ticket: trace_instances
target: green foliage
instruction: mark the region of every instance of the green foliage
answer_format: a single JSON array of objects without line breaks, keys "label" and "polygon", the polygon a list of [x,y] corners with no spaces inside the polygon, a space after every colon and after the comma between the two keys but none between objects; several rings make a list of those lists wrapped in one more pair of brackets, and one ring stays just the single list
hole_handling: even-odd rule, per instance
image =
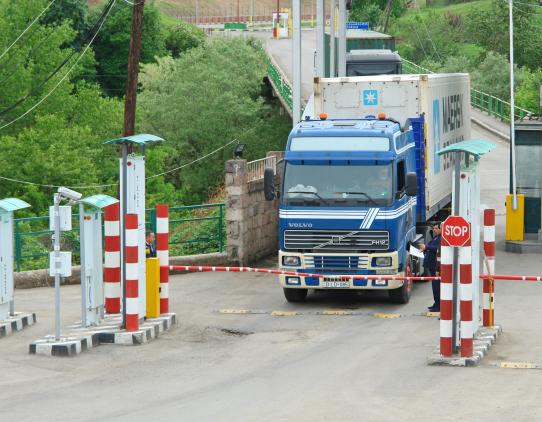
[{"label": "green foliage", "polygon": [[83,40],[88,24],[88,8],[86,0],[57,0],[50,8],[42,20],[42,23],[46,25],[62,25],[67,20],[69,20],[72,27],[78,34],[75,41],[76,45],[80,45]]},{"label": "green foliage", "polygon": [[350,21],[363,22],[369,22],[369,27],[372,29],[376,28],[380,23],[381,19],[382,11],[379,5],[376,3],[363,2],[358,0],[354,5],[353,9],[350,13],[349,18]]},{"label": "green foliage", "polygon": [[165,39],[165,46],[172,56],[172,57],[177,58],[183,52],[196,47],[204,43],[205,38],[205,34],[203,30],[195,26],[182,21],[178,25],[167,28],[167,33]]},{"label": "green foliage", "polygon": [[[125,88],[125,83],[128,64],[128,55],[132,23],[132,8],[122,1],[116,3],[94,44],[94,48],[97,62],[98,79],[101,85],[108,94],[116,96],[123,96]],[[153,3],[145,5],[143,24],[140,63],[152,63],[156,58],[165,54],[164,39],[162,31],[162,23],[160,13],[157,7]],[[98,14],[101,10],[97,10],[94,14]]]},{"label": "green foliage", "polygon": [[540,110],[540,88],[542,85],[542,69],[539,68],[533,71],[524,68],[522,71],[522,81],[516,89],[515,96],[517,105],[528,110],[535,111]]},{"label": "green foliage", "polygon": [[[214,39],[202,46],[192,49],[175,59],[169,57],[158,59],[158,63],[145,65],[141,80],[143,89],[139,99],[142,112],[142,130],[162,136],[173,150],[163,157],[163,168],[169,168],[179,166],[204,155],[235,139],[247,145],[247,160],[263,157],[268,150],[283,149],[291,124],[287,118],[280,117],[261,97],[262,81],[266,69],[261,49],[257,49],[240,39]],[[167,176],[166,181],[174,185],[183,203],[200,203],[206,200],[210,191],[223,182],[224,161],[232,156],[233,145],[203,161]]]}]

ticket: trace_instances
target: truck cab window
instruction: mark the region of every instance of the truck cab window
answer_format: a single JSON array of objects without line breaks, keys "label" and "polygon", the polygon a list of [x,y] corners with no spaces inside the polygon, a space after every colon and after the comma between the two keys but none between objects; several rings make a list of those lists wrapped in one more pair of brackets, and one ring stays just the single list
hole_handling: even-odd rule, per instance
[{"label": "truck cab window", "polygon": [[397,163],[397,193],[400,194],[404,193],[406,185],[405,168],[405,164],[404,160],[402,160]]}]

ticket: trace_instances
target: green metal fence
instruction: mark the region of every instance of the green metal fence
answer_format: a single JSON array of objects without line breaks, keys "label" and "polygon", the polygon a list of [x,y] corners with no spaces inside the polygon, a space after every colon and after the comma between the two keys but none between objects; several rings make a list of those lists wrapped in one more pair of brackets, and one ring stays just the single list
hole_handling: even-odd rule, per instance
[{"label": "green metal fence", "polygon": [[[470,96],[471,106],[487,113],[492,116],[505,122],[510,122],[510,103],[506,101],[473,88],[471,88]],[[424,73],[428,74],[433,72],[432,71],[407,60],[403,58],[403,73],[410,73],[415,74]],[[531,114],[535,114],[535,113],[517,106],[514,107],[514,114],[517,120]]]},{"label": "green metal fence", "polygon": [[266,55],[267,59],[268,75],[269,78],[272,82],[281,97],[285,103],[291,110],[293,107],[292,93],[292,89],[289,83],[283,75],[278,67],[273,62],[269,55]]},{"label": "green metal fence", "polygon": [[[169,217],[170,231],[169,240],[170,256],[175,256],[199,253],[222,252],[226,245],[225,224],[225,203],[220,203],[188,206],[171,207]],[[49,216],[31,217],[14,219],[14,246],[15,270],[18,271],[47,268],[49,252],[51,248],[51,237],[52,233],[49,229]],[[79,263],[79,216],[75,213],[72,217],[72,231],[62,232],[62,250],[72,250],[75,265]],[[146,219],[148,228],[156,232],[156,209],[148,209]]]}]

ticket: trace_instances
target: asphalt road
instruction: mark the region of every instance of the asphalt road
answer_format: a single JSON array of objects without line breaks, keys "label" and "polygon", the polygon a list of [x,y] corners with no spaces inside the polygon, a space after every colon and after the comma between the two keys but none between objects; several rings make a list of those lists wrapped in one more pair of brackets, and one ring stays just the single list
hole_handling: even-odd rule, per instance
[{"label": "asphalt road", "polygon": [[[498,282],[496,296],[496,322],[503,325],[504,333],[480,366],[475,368],[429,367],[425,360],[438,342],[438,320],[420,315],[432,301],[429,283],[415,283],[412,301],[406,305],[393,305],[380,293],[360,295],[348,292],[310,294],[305,304],[286,304],[275,276],[260,274],[202,273],[174,276],[171,281],[171,307],[178,315],[179,325],[150,344],[133,347],[101,346],[74,358],[52,358],[28,355],[28,343],[53,331],[53,289],[16,290],[17,310],[38,313],[38,324],[0,341],[0,421],[238,421],[475,421],[536,421],[542,417],[538,388],[542,388],[542,374],[537,370],[500,369],[500,363],[506,361],[542,362],[540,284],[521,282]],[[504,233],[504,195],[507,185],[507,145],[476,128],[472,136],[494,140],[499,147],[481,160],[482,182],[482,203],[497,208],[497,273],[540,274],[540,255],[516,255],[505,253],[502,244]],[[80,307],[79,285],[62,287],[62,319],[65,326],[77,320]],[[325,310],[352,310],[356,315],[322,315]],[[400,318],[376,318],[374,313],[401,314]],[[247,314],[223,313],[219,310],[247,310]],[[273,311],[298,312],[291,316],[273,315]],[[275,266],[275,259],[271,258],[260,265]]]}]

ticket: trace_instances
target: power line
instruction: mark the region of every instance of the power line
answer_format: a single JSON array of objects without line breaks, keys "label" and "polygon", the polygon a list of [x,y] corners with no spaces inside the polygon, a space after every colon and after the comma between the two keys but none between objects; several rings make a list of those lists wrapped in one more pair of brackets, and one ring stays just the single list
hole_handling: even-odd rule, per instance
[{"label": "power line", "polygon": [[[44,80],[29,92],[29,93],[22,97],[13,104],[0,112],[0,117],[5,115],[12,110],[21,104],[44,87],[46,83],[52,79],[71,59],[78,51],[74,49],[65,59],[62,63],[55,68]],[[95,24],[92,28],[91,31],[97,28],[92,37],[90,31],[84,42],[88,42],[87,46],[76,61],[76,64],[87,50],[90,45],[91,45],[113,7],[116,1],[117,0],[110,0],[109,4],[104,9],[104,10]],[[1,129],[11,124],[15,121],[19,120],[20,117],[0,128]],[[68,73],[74,68],[72,67]],[[34,106],[31,110],[35,108]]]},{"label": "power line", "polygon": [[440,61],[442,61],[442,58],[436,47],[436,46],[431,37],[426,24],[421,14],[420,8],[418,6],[418,13],[420,17],[420,21],[421,21],[424,27],[430,42],[432,44],[433,48],[437,55]]},{"label": "power line", "polygon": [[[2,126],[0,126],[0,130],[4,129],[24,117],[36,108],[48,98],[60,85],[67,77],[72,71],[82,58],[90,47],[95,39],[106,20],[108,15],[116,1],[117,0],[112,0],[111,5],[97,30],[90,41],[73,64],[64,75],[50,91],[39,101],[33,106],[21,115]],[[4,110],[0,115],[6,114]]]},{"label": "power line", "polygon": [[10,50],[19,40],[39,19],[50,7],[56,0],[52,0],[42,11],[27,27],[12,43],[0,56],[0,60],[6,54],[7,54]]},{"label": "power line", "polygon": [[423,52],[426,58],[426,59],[430,59],[429,58],[426,52],[420,37],[414,25],[411,25],[411,26],[414,31],[416,35]]}]

